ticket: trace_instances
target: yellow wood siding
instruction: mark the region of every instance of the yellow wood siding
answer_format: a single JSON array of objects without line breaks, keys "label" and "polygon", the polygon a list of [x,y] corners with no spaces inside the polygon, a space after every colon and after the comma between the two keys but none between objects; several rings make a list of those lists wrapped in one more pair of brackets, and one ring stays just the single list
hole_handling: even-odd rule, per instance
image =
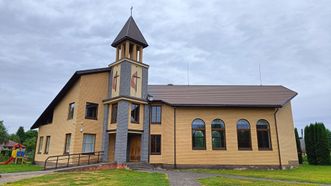
[{"label": "yellow wood siding", "polygon": [[167,105],[162,105],[161,109],[162,113],[161,124],[152,124],[150,125],[150,129],[151,135],[156,134],[161,134],[161,155],[150,155],[150,163],[163,164],[174,164],[174,109],[171,107]]},{"label": "yellow wood siding", "polygon": [[[44,136],[44,147],[45,145],[45,140],[46,136],[51,136],[49,152],[47,155],[41,154],[36,154],[35,160],[38,162],[43,161],[49,156],[54,155],[61,155],[64,153],[65,137],[65,133],[71,133],[71,138],[70,153],[78,153],[82,152],[83,138],[83,134],[86,133],[96,134],[96,138],[95,151],[100,151],[101,149],[104,109],[102,100],[107,97],[108,85],[108,79],[109,73],[105,71],[104,73],[100,73],[80,76],[81,77],[62,100],[55,108],[52,124],[44,125],[39,128],[39,136]],[[86,102],[98,103],[98,111],[97,120],[85,119],[85,112]],[[69,104],[75,101],[75,109],[74,118],[71,120],[67,120]],[[37,148],[39,143],[38,139]]]},{"label": "yellow wood siding", "polygon": [[279,138],[281,157],[282,165],[295,164],[298,162],[296,143],[295,139],[294,128],[293,120],[292,115],[291,104],[289,101],[289,103],[279,110],[277,114],[277,122]]},{"label": "yellow wood siding", "polygon": [[[72,133],[70,148],[70,152],[73,152],[73,146],[75,145],[73,139],[76,128],[77,109],[79,106],[79,89],[80,91],[79,80],[71,89],[59,104],[55,107],[53,115],[53,120],[51,124],[44,125],[39,128],[38,141],[37,140],[36,150],[39,145],[39,136],[43,136],[44,138],[42,150],[42,154],[36,153],[35,157],[35,161],[44,161],[48,156],[53,155],[60,155],[64,153],[65,137],[65,133]],[[69,104],[75,101],[75,106],[74,115],[73,119],[67,120],[69,108]],[[46,136],[51,136],[49,150],[49,154],[44,154]]]}]

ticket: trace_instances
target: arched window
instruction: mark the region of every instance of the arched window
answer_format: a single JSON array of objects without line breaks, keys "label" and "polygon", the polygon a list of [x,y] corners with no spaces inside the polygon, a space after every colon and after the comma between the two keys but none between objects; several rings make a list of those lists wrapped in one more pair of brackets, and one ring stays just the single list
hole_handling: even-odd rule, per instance
[{"label": "arched window", "polygon": [[243,119],[242,119],[237,122],[237,130],[238,148],[240,150],[250,150],[252,149],[251,144],[250,124],[247,120]]},{"label": "arched window", "polygon": [[205,132],[205,124],[203,120],[199,119],[195,119],[192,123],[192,148],[195,149],[206,149]]},{"label": "arched window", "polygon": [[258,145],[259,150],[268,150],[272,149],[271,142],[270,133],[270,129],[268,121],[262,119],[257,122],[256,127],[257,131]]},{"label": "arched window", "polygon": [[213,150],[220,149],[224,149],[226,148],[225,137],[225,126],[224,122],[220,119],[216,119],[211,122],[212,133],[212,148]]}]

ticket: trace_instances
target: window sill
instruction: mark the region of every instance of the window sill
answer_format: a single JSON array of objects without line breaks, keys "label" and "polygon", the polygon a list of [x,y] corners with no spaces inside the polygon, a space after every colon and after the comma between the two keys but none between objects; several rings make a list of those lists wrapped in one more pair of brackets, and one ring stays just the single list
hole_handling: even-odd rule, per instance
[{"label": "window sill", "polygon": [[239,151],[252,151],[254,149],[250,148],[238,148]]},{"label": "window sill", "polygon": [[211,150],[228,150],[225,148],[214,148]]},{"label": "window sill", "polygon": [[94,155],[96,153],[94,152],[83,152],[82,155]]},{"label": "window sill", "polygon": [[151,153],[151,155],[161,155],[161,153]]},{"label": "window sill", "polygon": [[97,118],[87,117],[84,118],[86,119],[93,120],[97,120]]},{"label": "window sill", "polygon": [[192,150],[206,150],[206,148],[192,148]]},{"label": "window sill", "polygon": [[257,150],[262,151],[272,151],[274,149],[270,148],[260,148]]},{"label": "window sill", "polygon": [[150,124],[157,125],[161,125],[161,123],[152,123]]}]

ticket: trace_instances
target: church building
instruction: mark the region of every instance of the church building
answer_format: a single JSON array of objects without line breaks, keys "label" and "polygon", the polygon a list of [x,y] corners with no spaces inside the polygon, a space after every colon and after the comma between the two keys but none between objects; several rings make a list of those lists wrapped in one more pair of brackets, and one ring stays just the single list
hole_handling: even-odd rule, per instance
[{"label": "church building", "polygon": [[39,130],[34,160],[42,165],[49,156],[77,154],[93,154],[97,152],[102,152],[102,161],[123,164],[131,162],[141,162],[166,167],[184,168],[199,167],[223,167],[234,168],[241,167],[284,168],[298,165],[291,101],[297,93],[283,86],[237,85],[148,85],[149,66],[154,64],[144,61],[144,49],[149,46],[132,16],[127,21],[111,45],[116,53],[115,61],[104,68],[76,71],[65,85],[36,121],[31,128]]}]

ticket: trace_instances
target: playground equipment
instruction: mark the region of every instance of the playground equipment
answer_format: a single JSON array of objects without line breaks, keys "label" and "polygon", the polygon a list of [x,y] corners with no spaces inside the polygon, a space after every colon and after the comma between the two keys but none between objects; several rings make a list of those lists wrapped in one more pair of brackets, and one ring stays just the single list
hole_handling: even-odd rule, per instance
[{"label": "playground equipment", "polygon": [[0,165],[4,165],[9,164],[14,161],[15,161],[16,164],[20,161],[22,165],[24,161],[25,150],[24,150],[22,145],[20,144],[15,144],[12,150],[11,156],[7,161],[1,162],[0,161]]}]

